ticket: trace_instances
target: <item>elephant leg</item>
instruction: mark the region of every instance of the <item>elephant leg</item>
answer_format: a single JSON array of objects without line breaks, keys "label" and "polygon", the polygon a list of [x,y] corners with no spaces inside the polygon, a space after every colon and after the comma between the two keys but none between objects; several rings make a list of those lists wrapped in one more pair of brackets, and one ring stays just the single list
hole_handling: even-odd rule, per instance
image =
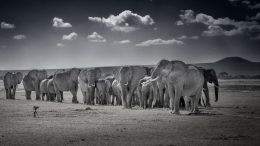
[{"label": "elephant leg", "polygon": [[185,108],[185,103],[183,95],[180,99],[180,107]]},{"label": "elephant leg", "polygon": [[42,101],[44,101],[44,99],[45,93],[42,93]]},{"label": "elephant leg", "polygon": [[120,95],[116,95],[116,104],[118,105],[122,105],[121,96]]},{"label": "elephant leg", "polygon": [[86,104],[87,103],[86,99],[87,101],[87,97],[85,96],[87,96],[85,91],[82,91],[83,99],[83,103]]},{"label": "elephant leg", "polygon": [[209,90],[207,85],[202,86],[204,87],[203,91],[205,96],[206,102],[206,107],[211,107],[210,103],[209,94]]},{"label": "elephant leg", "polygon": [[36,99],[37,100],[41,100],[40,93],[39,83],[37,82],[36,81],[35,85]]},{"label": "elephant leg", "polygon": [[31,100],[31,91],[25,90],[26,94],[26,98],[27,100]]},{"label": "elephant leg", "polygon": [[77,97],[77,93],[78,85],[76,83],[74,84],[70,87],[70,91],[72,95],[72,103],[78,103]]},{"label": "elephant leg", "polygon": [[88,104],[94,105],[94,97],[95,93],[94,95],[95,91],[95,89],[96,88],[93,87],[89,88],[88,92],[88,94],[87,98],[88,96],[87,103]]},{"label": "elephant leg", "polygon": [[195,113],[199,113],[198,106],[198,101],[201,96],[201,90],[199,90],[199,91],[194,97],[194,104],[193,102],[194,105],[193,110],[194,108],[193,113],[197,114]]},{"label": "elephant leg", "polygon": [[6,95],[6,99],[7,99],[11,98],[9,96],[9,90],[7,89],[5,89]]},{"label": "elephant leg", "polygon": [[50,101],[50,97],[51,98],[49,93],[44,94],[46,95],[46,101]]},{"label": "elephant leg", "polygon": [[170,99],[170,107],[173,113],[174,107],[174,100],[175,96],[174,93],[174,89],[172,85],[169,85],[168,87],[168,91]]},{"label": "elephant leg", "polygon": [[15,85],[14,84],[13,89],[12,99],[15,99],[15,97],[17,85]]},{"label": "elephant leg", "polygon": [[174,90],[175,88],[174,93],[175,91],[174,97],[175,95],[174,102],[174,110],[173,114],[177,114],[178,116],[180,114],[179,109],[180,97],[181,99],[181,93],[182,89],[179,87],[175,87]]},{"label": "elephant leg", "polygon": [[106,95],[107,105],[111,105],[111,97],[107,92]]},{"label": "elephant leg", "polygon": [[164,100],[164,108],[169,108],[170,106],[170,98],[168,90],[168,88],[165,89]]},{"label": "elephant leg", "polygon": [[135,88],[130,88],[129,93],[127,95],[127,107],[130,108],[132,107],[132,102],[131,104],[133,96],[133,95]]},{"label": "elephant leg", "polygon": [[77,92],[73,90],[70,91],[73,96],[72,99],[72,103],[78,103],[77,96]]},{"label": "elephant leg", "polygon": [[62,102],[63,97],[62,96],[62,92],[60,91],[56,91],[57,101],[58,102]]}]

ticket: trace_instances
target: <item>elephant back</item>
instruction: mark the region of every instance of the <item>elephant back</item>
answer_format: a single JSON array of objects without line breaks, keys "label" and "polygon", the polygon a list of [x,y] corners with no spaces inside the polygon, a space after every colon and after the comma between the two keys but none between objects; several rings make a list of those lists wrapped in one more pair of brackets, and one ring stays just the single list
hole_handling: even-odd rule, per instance
[{"label": "elephant back", "polygon": [[73,68],[69,71],[70,73],[70,79],[74,81],[74,82],[78,82],[78,78],[80,71],[81,70],[77,68]]}]

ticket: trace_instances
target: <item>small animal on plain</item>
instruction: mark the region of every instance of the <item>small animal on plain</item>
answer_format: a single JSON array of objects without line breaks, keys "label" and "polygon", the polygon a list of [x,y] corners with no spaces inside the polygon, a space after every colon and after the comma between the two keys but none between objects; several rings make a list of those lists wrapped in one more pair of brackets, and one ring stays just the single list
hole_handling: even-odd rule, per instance
[{"label": "small animal on plain", "polygon": [[37,111],[39,108],[39,106],[33,106],[34,112],[34,118],[36,118],[36,115],[39,119],[39,116],[37,112]]}]

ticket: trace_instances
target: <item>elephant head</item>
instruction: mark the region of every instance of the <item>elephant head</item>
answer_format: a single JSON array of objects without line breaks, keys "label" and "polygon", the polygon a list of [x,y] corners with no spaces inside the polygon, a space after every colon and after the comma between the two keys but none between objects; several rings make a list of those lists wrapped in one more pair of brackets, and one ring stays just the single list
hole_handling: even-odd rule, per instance
[{"label": "elephant head", "polygon": [[20,84],[23,78],[23,74],[21,72],[17,72],[16,74],[17,78],[17,83]]},{"label": "elephant head", "polygon": [[95,87],[95,85],[98,80],[101,76],[101,70],[99,68],[95,68],[93,69],[89,69],[87,72],[88,87]]},{"label": "elephant head", "polygon": [[119,79],[122,87],[123,84],[123,86],[127,86],[131,84],[132,76],[133,78],[133,73],[132,69],[128,66],[124,66],[126,67],[122,67],[120,70],[120,74]]},{"label": "elephant head", "polygon": [[70,79],[74,82],[78,83],[78,77],[81,70],[77,68],[73,68],[69,71],[70,77]]},{"label": "elephant head", "polygon": [[187,70],[187,67],[185,63],[181,61],[175,60],[177,61],[169,61],[164,59],[160,61],[159,62],[156,66],[153,72],[152,71],[152,75],[151,78],[153,79],[149,81],[152,81],[157,80],[159,77],[164,76],[162,77],[166,77],[173,71],[175,71],[176,74],[180,74]]},{"label": "elephant head", "polygon": [[219,91],[218,87],[219,89],[218,79],[216,73],[214,69],[205,69],[204,72],[204,77],[206,81],[210,83],[214,83],[215,89],[215,101],[218,101],[218,93]]}]

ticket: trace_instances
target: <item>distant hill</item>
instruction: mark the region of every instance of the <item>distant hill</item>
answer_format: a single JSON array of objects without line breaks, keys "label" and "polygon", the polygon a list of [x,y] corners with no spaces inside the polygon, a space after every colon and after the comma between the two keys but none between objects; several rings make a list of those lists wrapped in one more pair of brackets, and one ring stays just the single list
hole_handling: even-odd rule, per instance
[{"label": "distant hill", "polygon": [[217,72],[218,73],[223,72],[227,72],[228,74],[235,75],[260,75],[260,62],[253,62],[240,57],[228,57],[212,63],[203,63],[197,64],[195,65],[200,66],[206,68],[214,68]]},{"label": "distant hill", "polygon": [[[201,63],[195,64],[193,65],[200,66],[206,68],[211,68],[215,69],[217,73],[224,72],[226,72],[231,75],[260,75],[260,62],[253,62],[240,57],[228,57],[212,63]],[[121,66],[111,66],[109,67],[100,67],[102,71],[102,76],[115,73],[119,70]],[[48,75],[54,74],[57,69],[47,69]],[[1,71],[0,69],[0,77],[1,77],[7,72],[9,72],[7,70]],[[24,75],[28,73],[28,70],[18,70],[21,71]],[[145,66],[151,67],[154,65],[147,65]],[[11,72],[16,72],[16,70],[11,70]]]}]

